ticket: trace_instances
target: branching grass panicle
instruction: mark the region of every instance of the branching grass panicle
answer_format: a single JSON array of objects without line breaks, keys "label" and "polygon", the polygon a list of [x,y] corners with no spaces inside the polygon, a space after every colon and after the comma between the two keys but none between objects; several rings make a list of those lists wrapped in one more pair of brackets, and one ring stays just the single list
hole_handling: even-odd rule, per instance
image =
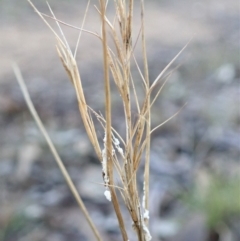
[{"label": "branching grass panicle", "polygon": [[[57,52],[75,90],[77,98],[80,114],[89,139],[102,166],[103,178],[104,184],[106,189],[104,193],[106,197],[112,204],[114,208],[123,240],[127,241],[129,240],[126,226],[119,203],[120,197],[124,202],[126,207],[132,220],[132,226],[139,241],[150,241],[152,238],[148,227],[149,215],[149,174],[150,152],[150,141],[151,133],[176,115],[177,113],[164,122],[155,127],[151,128],[151,108],[171,74],[166,72],[174,61],[184,49],[186,45],[150,84],[146,44],[144,18],[144,0],[137,1],[141,8],[140,16],[141,24],[140,32],[138,36],[141,42],[143,71],[139,66],[134,54],[134,43],[138,40],[133,40],[133,18],[134,0],[115,0],[115,19],[112,23],[108,18],[106,13],[108,1],[103,0],[99,0],[99,6],[95,6],[96,10],[99,15],[100,30],[98,34],[84,29],[84,24],[89,6],[88,2],[81,28],[70,25],[56,18],[49,4],[47,2],[51,16],[42,13],[28,0],[30,4],[56,37],[57,48]],[[82,32],[89,33],[100,40],[102,45],[105,98],[105,116],[100,115],[91,108],[86,101],[85,94],[82,83],[81,74],[76,62],[76,57]],[[14,70],[21,87],[30,110],[39,127],[47,141],[54,156],[73,194],[85,216],[97,240],[102,240],[100,235],[81,199],[71,179],[33,106],[20,72],[17,66],[14,64]],[[125,135],[121,136],[112,124],[112,110],[111,112],[112,95],[110,79],[113,79],[115,85],[121,97],[125,120]],[[77,41],[76,48],[72,51],[62,30],[60,25],[66,25],[79,31],[79,36]],[[142,184],[142,192],[138,188],[137,181],[138,169],[142,159],[144,162],[144,181]],[[104,139],[100,140],[97,135],[96,128],[93,121],[92,116],[96,116],[103,127]],[[137,89],[134,87],[139,83],[144,85],[144,96],[141,102],[138,98]],[[134,79],[132,72],[132,67],[133,63],[138,70],[142,79]],[[52,28],[47,19],[55,21],[60,32],[60,35]],[[118,188],[115,183],[116,179],[114,175],[118,175],[118,178],[121,182]],[[137,118],[133,118],[133,108],[137,109],[138,113]],[[154,97],[152,95],[152,89],[159,88]],[[160,87],[157,85],[162,78],[166,79]],[[109,43],[109,39],[113,40],[113,48]]]}]

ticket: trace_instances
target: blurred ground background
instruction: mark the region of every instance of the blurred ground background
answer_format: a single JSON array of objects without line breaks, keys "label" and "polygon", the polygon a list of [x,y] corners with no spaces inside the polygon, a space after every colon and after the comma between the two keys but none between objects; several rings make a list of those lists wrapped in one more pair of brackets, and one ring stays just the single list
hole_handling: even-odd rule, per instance
[{"label": "blurred ground background", "polygon": [[[171,241],[240,241],[240,235],[240,189],[239,185],[240,161],[240,117],[239,113],[240,95],[239,39],[240,35],[239,2],[234,0],[193,0],[146,1],[146,26],[150,75],[152,81],[186,43],[193,36],[191,44],[173,66],[182,65],[175,72],[153,108],[153,127],[173,114],[186,102],[189,102],[179,115],[153,134],[151,164],[150,229],[154,240]],[[94,240],[84,219],[69,191],[53,158],[27,109],[11,68],[11,61],[17,62],[22,71],[34,103],[94,220],[101,231],[104,240],[121,240],[112,207],[103,195],[104,188],[98,184],[102,182],[101,169],[83,129],[73,89],[63,69],[56,53],[54,37],[26,1],[0,0],[0,205],[0,241],[63,241],[67,240],[76,241]],[[103,112],[104,101],[102,89],[102,68],[100,43],[94,37],[84,34],[82,38],[78,55],[78,61],[88,102],[95,110]],[[87,1],[78,1],[48,0],[58,18],[74,25],[80,26]],[[98,16],[93,6],[98,1],[92,1],[85,28],[99,31]],[[121,113],[121,106],[116,97],[113,101],[114,117],[114,125],[121,130],[123,121]],[[74,30],[64,27],[69,43],[74,47],[78,33]],[[44,1],[34,1],[41,12],[49,13]],[[139,25],[137,6],[135,24]],[[136,55],[140,60],[140,52],[137,46]],[[127,213],[123,210],[125,219],[129,219]],[[103,135],[99,126],[99,136]],[[130,240],[135,240],[131,233]]]}]

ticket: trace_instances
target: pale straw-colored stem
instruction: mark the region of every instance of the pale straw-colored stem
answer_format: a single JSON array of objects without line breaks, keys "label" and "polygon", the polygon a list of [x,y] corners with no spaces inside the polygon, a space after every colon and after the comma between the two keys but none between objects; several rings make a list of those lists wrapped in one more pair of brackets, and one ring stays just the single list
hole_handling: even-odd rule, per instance
[{"label": "pale straw-colored stem", "polygon": [[[149,176],[150,156],[150,144],[151,118],[151,114],[150,107],[151,109],[150,102],[150,95],[148,95],[147,100],[147,108],[149,111],[146,115],[146,134],[145,138],[146,142],[145,165],[144,172],[143,195],[143,211],[148,211],[149,207]],[[146,94],[149,90],[150,86],[148,69],[148,65],[146,47],[145,33],[144,16],[144,0],[142,0],[141,3],[141,11],[142,31],[142,49],[143,53],[144,69],[144,74],[146,85]],[[148,220],[146,217],[144,220],[146,225],[148,224]]]},{"label": "pale straw-colored stem", "polygon": [[69,187],[79,206],[83,213],[97,240],[100,241],[102,240],[99,233],[92,220],[80,196],[78,192],[61,159],[57,151],[46,130],[34,106],[32,102],[28,91],[19,68],[16,64],[13,64],[13,69],[18,82],[21,88],[24,98],[31,113],[37,125],[44,137],[55,159],[57,164],[63,175],[67,184]]},{"label": "pale straw-colored stem", "polygon": [[128,237],[126,231],[125,226],[121,212],[116,193],[115,191],[113,179],[113,165],[112,148],[111,115],[111,92],[110,87],[109,70],[108,49],[106,29],[105,13],[106,9],[106,4],[105,0],[100,0],[101,10],[102,32],[103,57],[104,63],[104,72],[105,94],[105,105],[106,127],[106,150],[107,169],[109,180],[109,184],[114,186],[108,186],[110,187],[109,188],[111,193],[112,202],[118,221],[122,236],[124,241],[128,241]]}]

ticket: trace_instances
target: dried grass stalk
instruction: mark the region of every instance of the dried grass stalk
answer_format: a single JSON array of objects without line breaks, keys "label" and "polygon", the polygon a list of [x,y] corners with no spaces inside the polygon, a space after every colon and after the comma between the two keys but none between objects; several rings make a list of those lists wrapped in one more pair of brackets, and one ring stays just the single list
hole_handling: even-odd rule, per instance
[{"label": "dried grass stalk", "polygon": [[44,137],[55,159],[57,164],[63,175],[71,191],[79,206],[83,213],[97,240],[100,241],[102,240],[100,235],[91,218],[78,192],[72,180],[57,151],[42,122],[32,102],[28,91],[20,70],[16,64],[13,64],[13,69],[18,82],[21,88],[24,98],[31,113],[37,125]]},{"label": "dried grass stalk", "polygon": [[[118,189],[122,197],[132,219],[134,229],[139,241],[148,241],[152,238],[148,228],[149,212],[149,172],[150,150],[150,139],[151,133],[176,115],[177,113],[156,127],[151,129],[151,107],[160,93],[167,80],[170,75],[164,76],[171,65],[185,48],[185,46],[164,69],[150,85],[148,67],[147,54],[145,40],[144,11],[144,0],[141,0],[141,28],[140,32],[142,47],[142,57],[144,65],[144,69],[142,73],[134,56],[133,36],[132,25],[133,16],[134,0],[115,0],[115,8],[116,22],[111,23],[106,14],[107,6],[107,1],[103,0],[99,0],[99,8],[96,9],[100,16],[101,26],[101,33],[97,34],[83,29],[83,25],[79,28],[65,23],[57,19],[49,6],[52,16],[40,13],[33,4],[28,0],[37,13],[44,21],[54,34],[57,40],[57,51],[63,65],[75,89],[79,106],[79,110],[88,136],[93,146],[97,156],[103,167],[103,178],[106,189],[105,194],[108,200],[112,202],[119,224],[123,240],[128,241],[128,236],[119,203],[119,195],[115,192]],[[105,117],[99,115],[87,105],[81,80],[80,73],[76,61],[76,55],[80,37],[82,31],[87,32],[97,37],[102,42],[104,79],[105,87]],[[112,125],[110,73],[121,97],[125,116],[125,125],[126,133],[124,138],[114,129]],[[73,28],[80,30],[79,38],[73,55],[59,24],[64,24]],[[145,88],[145,95],[141,103],[139,101],[137,91],[135,87],[137,81],[133,79],[131,72],[132,72],[131,60],[134,60]],[[137,173],[141,159],[145,159],[145,163],[143,190],[143,197],[141,203],[139,192],[137,185]],[[95,115],[102,125],[105,133],[105,137],[101,144],[97,136],[95,127],[91,114]],[[47,22],[45,17],[55,20],[60,30],[61,36],[57,34]],[[163,77],[167,77],[151,102],[151,97],[152,91]],[[133,102],[137,108],[138,114],[137,120],[133,121],[132,114]],[[116,187],[114,173],[117,173],[121,183],[121,187]],[[109,35],[113,40],[114,48],[111,48],[108,41]],[[99,239],[97,232],[95,235],[98,241]],[[115,168],[118,172],[113,172]],[[95,227],[92,231],[96,232]],[[100,146],[104,146],[102,150]]]}]

